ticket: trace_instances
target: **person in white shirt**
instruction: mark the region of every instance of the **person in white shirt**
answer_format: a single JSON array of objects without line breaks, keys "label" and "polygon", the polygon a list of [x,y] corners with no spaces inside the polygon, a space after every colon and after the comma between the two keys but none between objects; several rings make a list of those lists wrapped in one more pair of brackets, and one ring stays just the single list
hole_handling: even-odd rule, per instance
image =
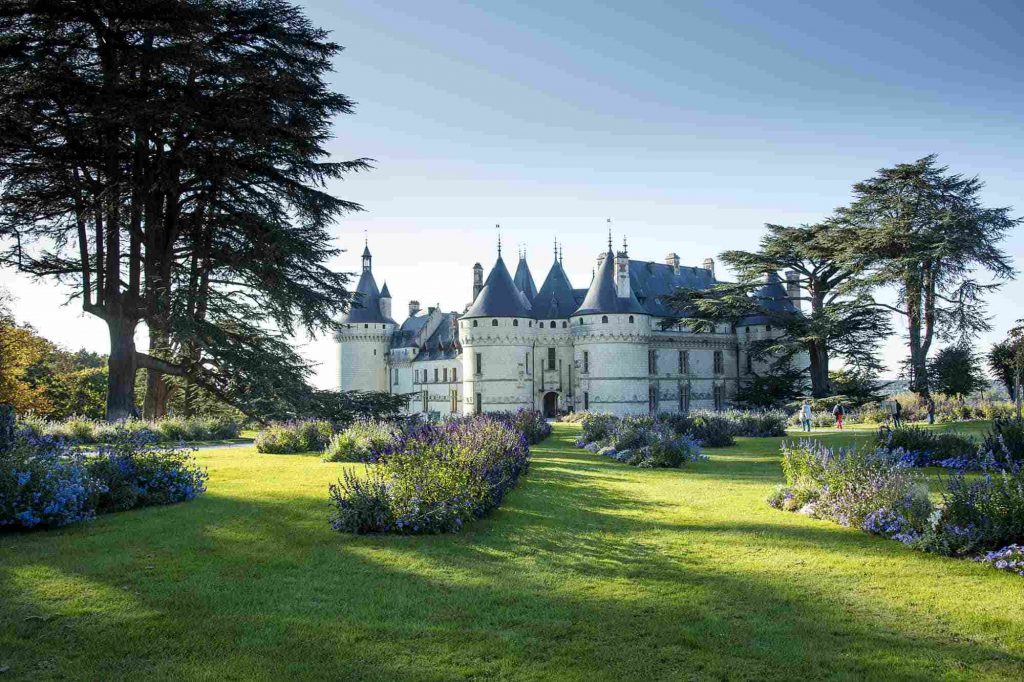
[{"label": "person in white shirt", "polygon": [[810,432],[812,423],[812,410],[810,401],[805,399],[801,409],[801,420],[802,430],[806,432]]}]

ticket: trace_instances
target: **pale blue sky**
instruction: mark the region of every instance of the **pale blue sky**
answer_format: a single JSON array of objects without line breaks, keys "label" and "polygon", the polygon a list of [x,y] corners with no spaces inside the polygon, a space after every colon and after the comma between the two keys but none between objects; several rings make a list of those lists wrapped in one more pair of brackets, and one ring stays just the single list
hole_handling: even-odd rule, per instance
[{"label": "pale blue sky", "polygon": [[[336,62],[335,85],[358,102],[356,115],[339,120],[331,150],[338,158],[374,157],[378,168],[332,188],[368,210],[337,225],[338,244],[351,250],[336,262],[339,269],[357,270],[363,230],[368,230],[379,285],[386,279],[400,314],[410,298],[459,310],[469,301],[472,263],[494,263],[494,223],[502,223],[507,255],[525,242],[538,286],[550,263],[552,238],[564,242],[566,268],[577,287],[587,285],[593,260],[605,241],[605,217],[613,218],[616,242],[626,233],[632,257],[655,261],[674,250],[690,265],[730,248],[755,247],[764,222],[794,223],[818,220],[849,199],[849,187],[878,168],[937,152],[944,164],[986,180],[985,200],[992,205],[1014,205],[1024,214],[1024,39],[1024,6],[1012,3],[927,3],[887,2],[541,3],[365,2],[312,0],[304,3],[311,18],[347,48]],[[71,346],[105,349],[104,326],[69,309],[54,309],[59,295],[3,273],[21,299],[17,312],[48,336]],[[997,337],[1023,312],[1024,286],[1014,281],[991,300]],[[332,387],[337,366],[331,341],[322,338],[305,346],[307,356],[323,364],[316,383]],[[1005,246],[1024,265],[1024,237],[1018,229]],[[896,338],[885,349],[893,366],[903,355]]]}]

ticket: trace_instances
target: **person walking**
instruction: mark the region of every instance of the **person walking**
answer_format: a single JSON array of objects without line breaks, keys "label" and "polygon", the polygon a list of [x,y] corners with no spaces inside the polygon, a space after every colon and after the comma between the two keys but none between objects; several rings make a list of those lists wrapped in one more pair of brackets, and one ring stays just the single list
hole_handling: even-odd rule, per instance
[{"label": "person walking", "polygon": [[845,414],[845,409],[841,403],[837,403],[833,408],[832,413],[835,419],[836,424],[836,428],[843,430],[843,422]]},{"label": "person walking", "polygon": [[801,422],[802,430],[809,433],[811,431],[812,419],[812,410],[810,400],[805,399],[801,408]]},{"label": "person walking", "polygon": [[901,428],[902,424],[902,406],[898,400],[894,399],[893,402],[893,420],[895,428]]}]

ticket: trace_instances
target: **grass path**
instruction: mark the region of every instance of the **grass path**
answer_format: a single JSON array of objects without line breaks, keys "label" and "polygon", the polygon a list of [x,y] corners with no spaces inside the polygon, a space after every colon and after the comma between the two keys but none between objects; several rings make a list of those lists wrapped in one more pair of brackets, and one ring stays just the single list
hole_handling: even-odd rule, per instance
[{"label": "grass path", "polygon": [[259,455],[250,448],[203,450],[196,455],[211,471],[210,492],[192,503],[113,515],[60,531],[0,535],[0,668],[10,668],[0,679],[238,679],[496,680],[807,679],[1024,679],[1024,580],[974,564],[916,553],[890,541],[769,508],[762,500],[780,480],[776,439],[745,439],[733,448],[712,451],[712,460],[680,470],[637,470],[570,447],[577,427],[558,424],[553,437],[534,449],[534,465],[501,509],[460,536],[348,537],[327,529],[326,487],[346,465],[321,463],[316,457]]}]

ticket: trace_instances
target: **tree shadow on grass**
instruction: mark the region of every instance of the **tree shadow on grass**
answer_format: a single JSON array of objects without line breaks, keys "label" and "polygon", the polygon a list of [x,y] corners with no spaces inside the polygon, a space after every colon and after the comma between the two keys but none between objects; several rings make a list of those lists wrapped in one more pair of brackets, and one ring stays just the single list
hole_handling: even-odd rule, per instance
[{"label": "tree shadow on grass", "polygon": [[[873,678],[934,679],[940,676],[1007,676],[1024,671],[1021,646],[1007,646],[999,636],[969,638],[956,631],[948,613],[933,613],[913,603],[849,590],[848,576],[810,573],[785,564],[756,568],[737,560],[742,552],[765,547],[795,556],[825,547],[825,559],[851,556],[869,561],[893,555],[881,541],[779,514],[778,523],[724,520],[683,521],[673,517],[671,503],[645,498],[636,486],[638,471],[612,462],[588,461],[573,469],[577,454],[536,447],[534,466],[501,508],[459,536],[347,537],[328,530],[325,490],[282,499],[241,499],[212,492],[189,504],[131,512],[45,537],[21,538],[0,560],[0,599],[11,607],[0,614],[0,646],[15,676],[230,678],[441,679],[485,677],[516,679],[718,679]],[[990,633],[1021,631],[1020,618],[981,613]],[[726,480],[733,471],[725,464],[718,474]]]}]

